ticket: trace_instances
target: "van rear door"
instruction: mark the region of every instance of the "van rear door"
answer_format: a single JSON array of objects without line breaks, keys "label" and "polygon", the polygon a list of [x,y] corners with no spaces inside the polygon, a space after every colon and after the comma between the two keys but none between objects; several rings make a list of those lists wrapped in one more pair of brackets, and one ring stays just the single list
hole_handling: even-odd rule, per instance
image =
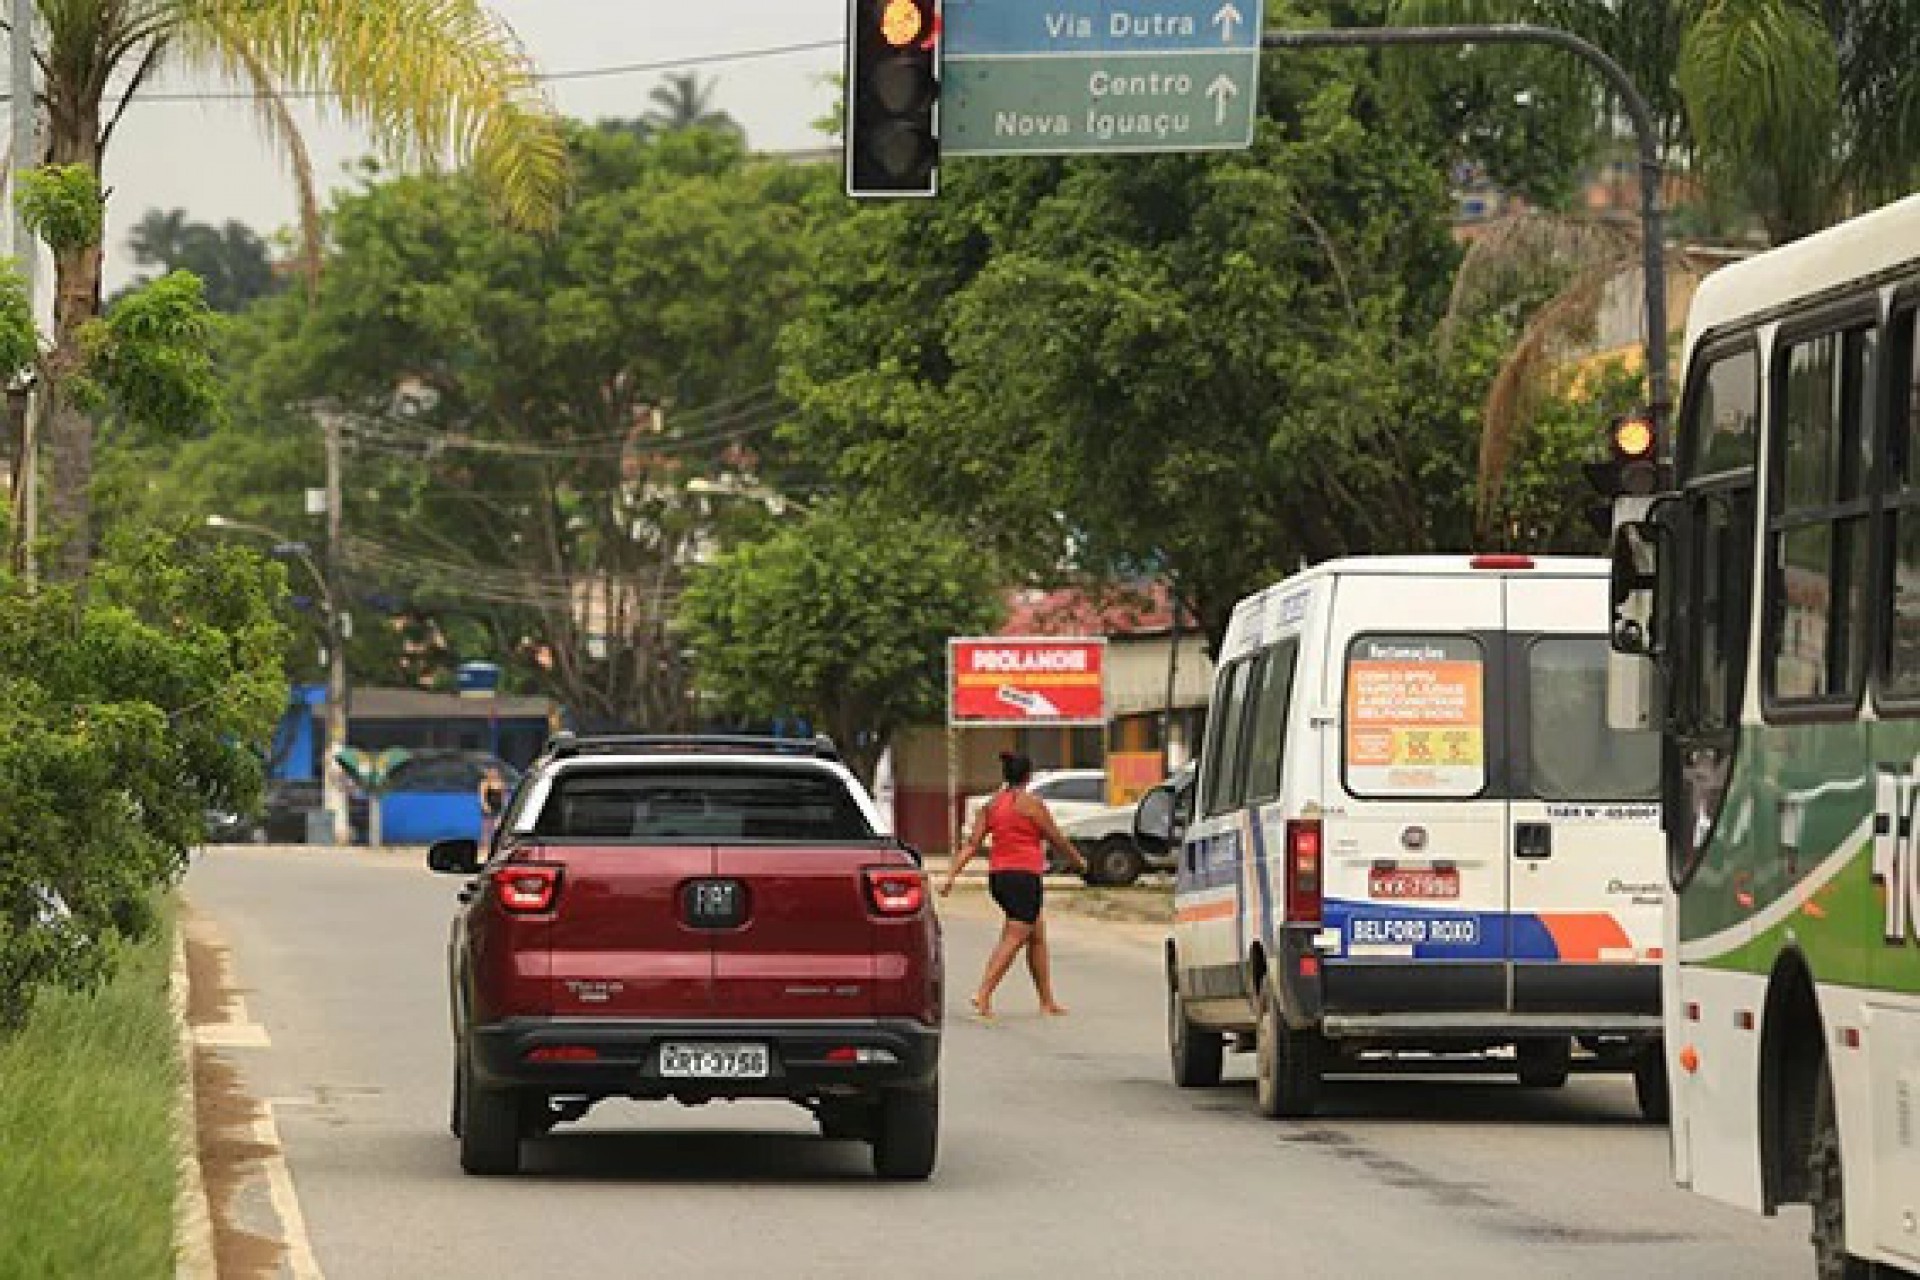
[{"label": "van rear door", "polygon": [[1340,962],[1327,965],[1324,988],[1328,1010],[1353,1013],[1498,1011],[1508,1007],[1508,812],[1502,772],[1506,718],[1502,685],[1504,593],[1497,574],[1438,577],[1397,575],[1342,576],[1336,584],[1326,698],[1340,708],[1339,741],[1327,754],[1325,835],[1326,924],[1340,934]]},{"label": "van rear door", "polygon": [[1606,720],[1607,641],[1597,630],[1606,620],[1606,582],[1598,577],[1516,577],[1508,578],[1509,668],[1513,773],[1511,900],[1515,1011],[1524,1012],[1656,1013],[1664,894],[1663,847],[1657,808],[1659,744],[1656,734],[1613,730]]}]

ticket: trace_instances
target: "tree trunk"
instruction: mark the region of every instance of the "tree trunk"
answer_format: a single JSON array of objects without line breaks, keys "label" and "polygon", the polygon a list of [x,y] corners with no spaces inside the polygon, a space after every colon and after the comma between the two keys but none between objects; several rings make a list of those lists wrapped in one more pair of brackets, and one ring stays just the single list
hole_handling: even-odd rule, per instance
[{"label": "tree trunk", "polygon": [[[100,314],[103,249],[98,245],[57,248],[55,254],[54,350],[48,362],[49,380],[45,438],[49,461],[45,531],[56,542],[50,577],[77,582],[86,576],[91,556],[90,504],[95,425],[91,414],[74,403],[72,381],[84,365],[83,329]],[[55,165],[84,166],[99,174],[102,165],[98,100],[62,111],[56,101],[48,160]]]}]

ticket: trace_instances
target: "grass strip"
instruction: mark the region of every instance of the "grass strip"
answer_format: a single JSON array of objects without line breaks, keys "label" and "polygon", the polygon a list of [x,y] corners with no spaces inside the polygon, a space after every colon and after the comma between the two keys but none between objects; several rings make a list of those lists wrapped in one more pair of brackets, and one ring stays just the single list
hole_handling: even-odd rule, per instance
[{"label": "grass strip", "polygon": [[174,1272],[173,1228],[177,1170],[173,1130],[179,1067],[167,989],[173,921],[170,913],[152,939],[119,947],[113,979],[92,993],[43,992],[26,1026],[14,1037],[0,1040],[0,1277],[167,1277]]}]

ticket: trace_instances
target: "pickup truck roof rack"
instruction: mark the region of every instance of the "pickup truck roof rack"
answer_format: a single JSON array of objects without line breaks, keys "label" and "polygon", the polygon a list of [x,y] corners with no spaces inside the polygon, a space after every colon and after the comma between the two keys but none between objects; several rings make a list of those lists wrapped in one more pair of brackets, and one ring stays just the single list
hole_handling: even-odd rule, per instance
[{"label": "pickup truck roof rack", "polygon": [[842,758],[833,740],[824,734],[809,738],[780,738],[768,736],[700,734],[676,735],[577,735],[563,731],[549,739],[545,753],[549,758],[558,759],[597,754],[654,754],[751,753],[798,755],[839,762]]}]

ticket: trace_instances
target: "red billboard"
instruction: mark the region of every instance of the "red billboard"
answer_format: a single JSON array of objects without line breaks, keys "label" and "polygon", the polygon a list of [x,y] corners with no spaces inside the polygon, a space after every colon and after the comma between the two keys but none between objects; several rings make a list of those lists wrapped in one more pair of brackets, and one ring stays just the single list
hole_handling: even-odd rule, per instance
[{"label": "red billboard", "polygon": [[950,722],[956,725],[1101,724],[1106,720],[1104,674],[1105,640],[1082,638],[974,638],[950,640],[949,668]]}]

